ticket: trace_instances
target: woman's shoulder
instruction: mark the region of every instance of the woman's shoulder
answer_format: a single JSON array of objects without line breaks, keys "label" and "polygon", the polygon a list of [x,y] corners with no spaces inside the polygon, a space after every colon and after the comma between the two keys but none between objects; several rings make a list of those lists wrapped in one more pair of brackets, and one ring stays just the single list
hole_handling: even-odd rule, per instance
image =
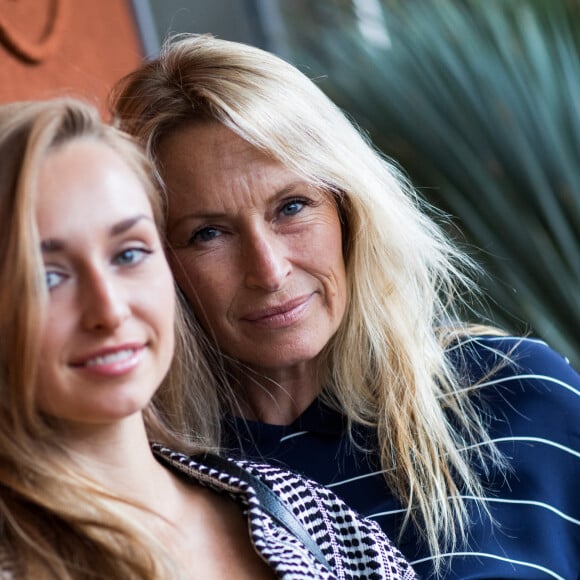
[{"label": "woman's shoulder", "polygon": [[450,352],[459,375],[463,392],[468,393],[481,416],[491,440],[495,442],[506,456],[514,458],[513,464],[530,471],[535,477],[539,476],[538,461],[562,474],[567,473],[571,475],[577,470],[580,457],[580,376],[567,360],[542,341],[526,338],[512,337],[475,336],[457,343]]},{"label": "woman's shoulder", "polygon": [[[188,456],[157,444],[152,444],[153,452],[160,460],[194,480],[215,490],[229,494],[246,505],[256,546],[281,571],[279,547],[292,551],[294,541],[287,545],[288,530],[274,512],[281,507],[272,505],[272,501],[283,503],[283,510],[288,509],[312,539],[335,570],[341,570],[343,578],[377,578],[410,580],[417,577],[412,568],[375,522],[361,518],[331,491],[292,471],[253,461],[226,459],[213,455]],[[278,500],[273,500],[260,492],[260,485],[266,486]]]},{"label": "woman's shoulder", "polygon": [[520,366],[538,371],[561,373],[573,373],[578,374],[570,364],[569,360],[551,348],[549,344],[539,338],[504,335],[468,335],[456,340],[447,348],[447,352],[456,359],[460,354],[466,362],[477,365],[487,362],[508,359]]},{"label": "woman's shoulder", "polygon": [[567,360],[542,341],[517,337],[474,336],[457,343],[451,352],[460,377],[464,377],[462,387],[470,394],[486,425],[489,436],[520,470],[525,469],[536,478],[540,476],[539,461],[544,468],[554,470],[561,475],[577,473],[580,450],[580,376]]},{"label": "woman's shoulder", "polygon": [[[502,554],[522,568],[540,567],[561,572],[558,577],[571,577],[571,570],[578,570],[578,549],[579,513],[578,476],[580,464],[580,377],[568,361],[542,341],[517,337],[473,336],[458,342],[449,350],[460,375],[468,375],[464,390],[472,396],[486,426],[490,441],[494,443],[506,461],[507,470],[483,469],[482,482],[489,493],[485,500],[496,525],[496,534],[490,534],[487,525],[474,524],[470,541],[483,554]],[[544,542],[545,537],[559,538],[557,543]],[[463,563],[454,564],[460,571]]]},{"label": "woman's shoulder", "polygon": [[294,515],[321,546],[334,565],[347,571],[345,577],[360,578],[416,578],[415,573],[401,553],[390,541],[376,522],[365,519],[349,507],[329,489],[295,472],[282,468],[252,461],[236,460],[236,464],[264,483],[290,508]]},{"label": "woman's shoulder", "polygon": [[511,387],[514,392],[525,393],[527,397],[541,396],[569,402],[573,405],[580,404],[580,374],[573,368],[568,360],[550,347],[547,343],[537,339],[512,336],[471,336],[458,341],[447,350],[464,388],[476,387],[480,390],[501,390]]}]

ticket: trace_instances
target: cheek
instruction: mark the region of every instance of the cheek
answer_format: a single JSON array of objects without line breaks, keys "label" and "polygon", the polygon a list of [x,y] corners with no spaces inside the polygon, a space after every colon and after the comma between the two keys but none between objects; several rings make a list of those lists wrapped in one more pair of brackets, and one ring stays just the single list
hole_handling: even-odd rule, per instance
[{"label": "cheek", "polygon": [[65,308],[60,308],[58,304],[49,304],[45,317],[40,323],[40,330],[39,334],[40,344],[40,356],[37,364],[39,368],[48,368],[63,356],[63,351],[72,338],[75,330],[72,312]]},{"label": "cheek", "polygon": [[177,300],[175,282],[172,272],[164,256],[157,261],[151,262],[146,276],[135,282],[133,287],[126,290],[130,301],[134,299],[135,315],[150,324],[160,332],[166,334],[169,328],[174,333],[176,305]]},{"label": "cheek", "polygon": [[172,253],[169,256],[169,262],[171,270],[177,284],[186,297],[191,306],[195,304],[196,291],[194,289],[195,280],[198,278],[198,271],[195,262],[185,256]]},{"label": "cheek", "polygon": [[319,228],[315,241],[308,250],[313,259],[318,261],[319,265],[321,271],[326,271],[334,281],[340,291],[346,286],[346,268],[343,253],[343,249],[342,230],[337,215],[328,216],[323,226]]},{"label": "cheek", "polygon": [[151,307],[157,313],[161,320],[165,321],[168,327],[174,328],[175,322],[175,315],[177,298],[176,293],[175,281],[169,268],[167,265],[165,275],[159,277],[159,281],[154,291],[149,294],[149,300]]},{"label": "cheek", "polygon": [[221,313],[225,313],[233,297],[235,290],[232,278],[229,274],[230,270],[224,265],[217,265],[213,259],[195,259],[184,256],[175,255],[170,260],[170,264],[179,287],[184,294],[199,319],[213,319]]},{"label": "cheek", "polygon": [[158,284],[154,287],[155,291],[150,293],[148,302],[145,306],[150,312],[148,324],[153,327],[158,345],[159,362],[164,374],[169,368],[174,355],[175,347],[176,325],[176,302],[175,285],[172,277],[168,276],[167,281],[162,284]]},{"label": "cheek", "polygon": [[346,266],[343,253],[343,248],[342,231],[337,218],[327,233],[326,239],[325,243],[327,250],[324,254],[327,260],[325,267],[329,274],[329,278],[332,282],[333,289],[336,294],[335,299],[336,315],[341,319],[346,309],[348,289],[346,274]]}]

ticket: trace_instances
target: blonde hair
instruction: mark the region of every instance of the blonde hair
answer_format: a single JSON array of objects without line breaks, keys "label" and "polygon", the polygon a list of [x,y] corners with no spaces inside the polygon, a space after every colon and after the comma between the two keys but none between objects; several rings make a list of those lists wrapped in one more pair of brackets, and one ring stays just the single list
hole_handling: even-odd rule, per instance
[{"label": "blonde hair", "polygon": [[[77,139],[94,139],[117,152],[141,181],[150,201],[158,228],[163,231],[163,215],[152,177],[150,162],[129,136],[101,122],[94,107],[77,100],[65,98],[41,102],[22,102],[0,106],[0,341],[0,528],[2,532],[1,569],[9,568],[16,577],[72,579],[93,577],[140,578],[176,577],[173,566],[158,541],[123,514],[122,501],[83,475],[60,440],[56,422],[43,416],[35,406],[35,388],[41,326],[47,295],[45,286],[35,214],[39,167],[50,151]],[[195,351],[196,344],[178,308],[177,356],[155,399],[143,413],[149,437],[168,445],[197,450],[216,438],[206,420],[217,410],[207,408],[207,397],[191,388],[199,377],[200,389],[206,383],[201,377],[209,373]]]},{"label": "blonde hair", "polygon": [[154,161],[160,141],[177,127],[198,121],[216,121],[336,198],[345,233],[345,258],[349,288],[347,309],[341,326],[322,354],[320,368],[324,399],[347,416],[350,425],[362,423],[377,429],[381,462],[388,485],[407,508],[407,516],[427,541],[434,556],[466,536],[467,514],[461,495],[483,496],[483,491],[471,461],[489,459],[480,443],[484,442],[493,461],[501,460],[469,395],[470,386],[446,357],[446,345],[473,329],[459,321],[456,310],[464,307],[464,295],[471,295],[474,289],[469,275],[476,266],[449,238],[429,215],[432,211],[418,196],[400,172],[373,147],[366,138],[311,80],[285,61],[260,49],[203,35],[170,38],[158,56],[121,80],[112,95],[112,107],[122,127],[140,140]]}]

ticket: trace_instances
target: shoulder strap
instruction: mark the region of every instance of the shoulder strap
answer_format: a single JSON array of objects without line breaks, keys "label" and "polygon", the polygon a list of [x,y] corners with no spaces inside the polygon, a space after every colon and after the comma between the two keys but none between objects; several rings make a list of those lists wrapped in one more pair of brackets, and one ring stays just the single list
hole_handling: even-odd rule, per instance
[{"label": "shoulder strap", "polygon": [[317,544],[298,519],[276,493],[258,478],[236,464],[214,454],[202,454],[191,458],[207,466],[229,474],[251,485],[256,492],[262,508],[270,517],[303,543],[323,567],[332,572],[332,568]]}]

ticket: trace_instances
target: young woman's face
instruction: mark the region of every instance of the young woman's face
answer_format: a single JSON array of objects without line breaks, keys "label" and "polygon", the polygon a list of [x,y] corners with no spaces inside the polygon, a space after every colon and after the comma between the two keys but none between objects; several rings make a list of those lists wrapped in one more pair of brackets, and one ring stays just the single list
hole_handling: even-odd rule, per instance
[{"label": "young woman's face", "polygon": [[182,128],[161,141],[160,161],[169,196],[168,240],[172,250],[170,259],[176,279],[191,303],[201,323],[216,338],[221,350],[257,369],[279,370],[312,363],[337,329],[343,317],[346,301],[346,282],[340,221],[334,201],[277,162],[270,159],[220,124],[210,123]]},{"label": "young woman's face", "polygon": [[113,423],[141,411],[147,404],[168,370],[174,349],[174,285],[153,218],[152,210],[145,191],[135,174],[112,149],[94,140],[85,139],[71,142],[49,154],[41,167],[36,214],[49,296],[47,315],[42,332],[41,356],[37,387],[37,403],[43,412],[67,423],[80,425]]}]

